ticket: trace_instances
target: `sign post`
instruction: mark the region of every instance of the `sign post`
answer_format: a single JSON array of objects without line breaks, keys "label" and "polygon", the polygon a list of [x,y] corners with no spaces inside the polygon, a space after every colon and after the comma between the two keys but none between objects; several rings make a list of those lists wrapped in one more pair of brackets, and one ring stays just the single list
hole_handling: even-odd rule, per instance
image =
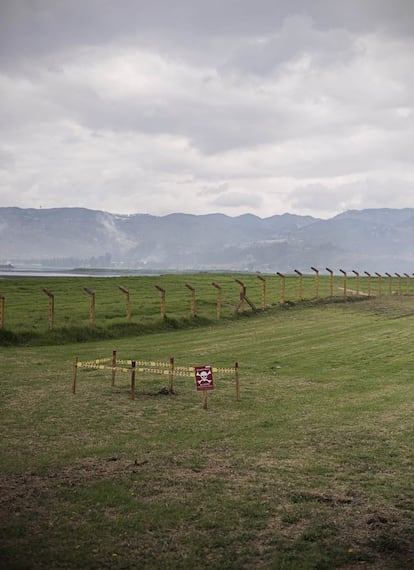
[{"label": "sign post", "polygon": [[207,410],[208,404],[208,391],[214,389],[213,375],[211,366],[199,366],[195,368],[195,375],[196,385],[197,391],[203,391],[203,408]]}]

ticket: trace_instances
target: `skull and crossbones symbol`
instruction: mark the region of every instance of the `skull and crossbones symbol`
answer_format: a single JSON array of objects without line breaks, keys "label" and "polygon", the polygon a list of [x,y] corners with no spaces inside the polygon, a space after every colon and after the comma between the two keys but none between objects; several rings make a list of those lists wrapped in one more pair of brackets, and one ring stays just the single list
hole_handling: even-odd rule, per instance
[{"label": "skull and crossbones symbol", "polygon": [[199,385],[211,384],[212,380],[208,378],[209,374],[208,371],[204,370],[203,370],[198,373],[199,379]]}]

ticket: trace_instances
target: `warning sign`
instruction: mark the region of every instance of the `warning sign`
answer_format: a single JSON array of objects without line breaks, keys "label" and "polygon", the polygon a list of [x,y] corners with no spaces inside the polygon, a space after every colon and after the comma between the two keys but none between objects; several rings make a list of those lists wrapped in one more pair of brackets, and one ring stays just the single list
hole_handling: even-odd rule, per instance
[{"label": "warning sign", "polygon": [[196,384],[197,390],[213,390],[214,386],[212,370],[212,366],[201,366],[199,367],[195,367],[195,374]]}]

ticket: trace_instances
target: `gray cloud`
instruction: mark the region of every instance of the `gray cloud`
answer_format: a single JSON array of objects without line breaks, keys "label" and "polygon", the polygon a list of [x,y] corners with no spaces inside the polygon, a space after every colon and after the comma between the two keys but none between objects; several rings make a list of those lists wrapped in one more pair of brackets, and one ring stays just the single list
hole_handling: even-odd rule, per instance
[{"label": "gray cloud", "polygon": [[74,0],[70,2],[51,0],[4,0],[0,5],[0,88],[2,95],[0,126],[6,146],[0,152],[0,204],[44,207],[77,205],[123,212],[145,211],[162,214],[177,210],[201,213],[219,210],[233,215],[249,211],[264,216],[289,210],[327,215],[345,208],[388,205],[414,206],[414,194],[408,190],[413,182],[414,78],[413,3],[409,1],[353,0],[343,3],[322,0],[279,3],[272,0],[220,0],[204,1]]}]

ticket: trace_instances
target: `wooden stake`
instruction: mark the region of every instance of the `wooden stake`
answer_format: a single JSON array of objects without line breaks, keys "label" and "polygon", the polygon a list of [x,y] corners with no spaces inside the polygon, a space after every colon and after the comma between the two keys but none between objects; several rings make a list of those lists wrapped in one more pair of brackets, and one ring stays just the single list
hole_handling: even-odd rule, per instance
[{"label": "wooden stake", "polygon": [[131,364],[132,367],[131,372],[131,399],[134,400],[135,398],[135,385],[136,365],[136,361],[132,361]]},{"label": "wooden stake", "polygon": [[72,393],[75,394],[76,390],[77,372],[78,358],[77,355],[74,359],[73,369],[72,378]]},{"label": "wooden stake", "polygon": [[115,385],[116,369],[116,364],[117,360],[116,355],[117,354],[115,350],[112,353],[112,380],[111,385],[113,386]]},{"label": "wooden stake", "polygon": [[169,393],[171,394],[173,393],[173,389],[174,371],[174,358],[172,357],[170,357],[169,379]]},{"label": "wooden stake", "polygon": [[208,392],[207,390],[203,390],[203,409],[208,409]]},{"label": "wooden stake", "polygon": [[235,374],[236,392],[236,401],[240,401],[240,391],[239,372],[239,366],[238,362],[235,362]]}]

